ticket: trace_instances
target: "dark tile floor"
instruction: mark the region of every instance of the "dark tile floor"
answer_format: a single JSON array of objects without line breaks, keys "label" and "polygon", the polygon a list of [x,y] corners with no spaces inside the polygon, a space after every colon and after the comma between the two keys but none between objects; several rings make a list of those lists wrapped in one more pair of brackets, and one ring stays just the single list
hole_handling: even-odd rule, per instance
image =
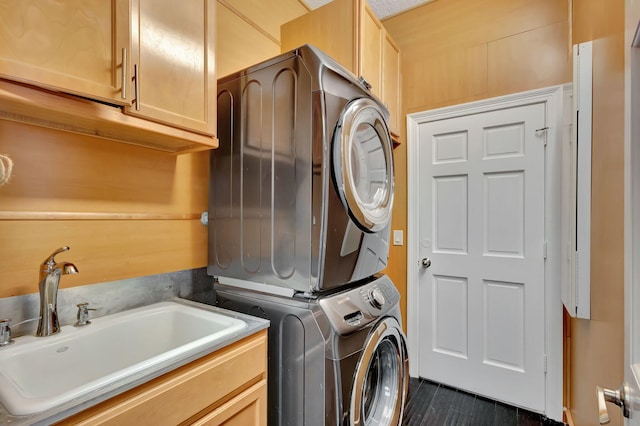
[{"label": "dark tile floor", "polygon": [[424,425],[431,426],[549,426],[563,425],[539,414],[524,410],[433,382],[422,379],[411,378],[410,383],[403,425],[410,426]]}]

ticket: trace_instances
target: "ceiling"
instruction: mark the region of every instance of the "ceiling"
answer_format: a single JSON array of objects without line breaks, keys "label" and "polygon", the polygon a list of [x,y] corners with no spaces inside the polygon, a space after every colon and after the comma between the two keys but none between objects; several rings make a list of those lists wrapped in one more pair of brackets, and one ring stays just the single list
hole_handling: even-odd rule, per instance
[{"label": "ceiling", "polygon": [[[408,9],[410,9],[433,0],[367,0],[367,1],[377,16],[381,20],[385,18],[399,13]],[[314,9],[332,1],[330,0],[304,0],[312,9]]]}]

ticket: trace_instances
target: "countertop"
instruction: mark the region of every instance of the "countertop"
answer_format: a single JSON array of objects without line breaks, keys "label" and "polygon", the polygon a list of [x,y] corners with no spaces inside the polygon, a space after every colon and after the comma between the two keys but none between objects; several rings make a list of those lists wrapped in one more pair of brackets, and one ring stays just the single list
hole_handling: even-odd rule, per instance
[{"label": "countertop", "polygon": [[239,331],[200,349],[198,352],[164,366],[160,369],[152,372],[143,371],[135,375],[135,377],[113,383],[105,387],[91,392],[50,410],[27,416],[12,416],[0,403],[0,424],[21,425],[47,425],[70,416],[119,394],[131,389],[204,356],[214,352],[268,327],[270,321],[209,305],[179,298],[174,298],[169,301],[185,304],[218,313],[227,316],[244,320],[248,326]]}]

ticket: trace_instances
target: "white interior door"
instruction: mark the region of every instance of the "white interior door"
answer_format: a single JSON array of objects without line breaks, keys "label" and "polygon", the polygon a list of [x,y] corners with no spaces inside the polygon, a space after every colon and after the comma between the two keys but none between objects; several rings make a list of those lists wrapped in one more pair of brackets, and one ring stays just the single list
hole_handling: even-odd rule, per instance
[{"label": "white interior door", "polygon": [[[629,417],[625,421],[626,426],[640,426],[640,258],[640,34],[640,2],[626,1],[626,33],[625,42],[628,47],[625,70],[626,77],[625,104],[625,382],[622,388],[626,393],[625,402]],[[601,421],[607,413],[601,410],[607,406],[600,406]]]},{"label": "white interior door", "polygon": [[418,254],[426,260],[418,273],[418,368],[420,376],[536,411],[545,412],[545,170],[546,112],[544,103],[536,103],[418,124],[419,159],[418,184]]}]

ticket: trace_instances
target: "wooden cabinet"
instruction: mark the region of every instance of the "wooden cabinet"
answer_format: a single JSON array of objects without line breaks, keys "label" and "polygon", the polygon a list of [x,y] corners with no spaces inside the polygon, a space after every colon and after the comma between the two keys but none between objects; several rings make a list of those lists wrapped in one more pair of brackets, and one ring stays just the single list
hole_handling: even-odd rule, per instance
[{"label": "wooden cabinet", "polygon": [[131,72],[133,87],[133,101],[124,108],[126,113],[150,119],[171,125],[211,135],[215,134],[216,104],[215,42],[215,0],[194,0],[178,4],[173,0],[131,0]]},{"label": "wooden cabinet", "polygon": [[235,426],[248,426],[265,424],[265,420],[267,416],[267,384],[265,379],[245,391],[225,404],[209,414],[194,422],[192,426],[212,426],[216,425]]},{"label": "wooden cabinet", "polygon": [[364,2],[364,10],[360,11],[360,36],[359,38],[361,45],[358,53],[359,57],[359,65],[358,74],[370,84],[372,93],[382,100],[383,81],[382,80],[382,44],[385,32],[382,25],[366,2]]},{"label": "wooden cabinet", "polygon": [[62,421],[58,425],[112,425],[116,426],[139,425],[167,426],[184,425],[267,425],[267,386],[266,382],[267,354],[267,331],[263,330],[228,347],[193,362]]},{"label": "wooden cabinet", "polygon": [[400,105],[400,52],[392,39],[365,0],[336,0],[327,4],[281,26],[281,46],[283,52],[290,50],[305,44],[311,44],[321,49],[356,75],[365,79],[371,86],[371,92],[387,106],[391,115],[389,124],[392,135],[399,136],[401,110]]},{"label": "wooden cabinet", "polygon": [[[56,121],[27,110],[16,115],[11,99],[0,94],[0,118],[8,119],[98,136],[175,152],[186,152],[215,147],[216,99],[215,46],[216,0],[194,0],[178,5],[172,0],[0,0],[0,78],[49,90],[46,96],[60,93],[59,104],[51,109],[52,117],[60,116],[60,110],[76,109],[79,104],[73,104],[63,94],[76,95],[85,99],[98,101],[118,111],[120,118],[102,107],[84,108],[81,115]],[[174,143],[176,129],[186,132],[179,135],[182,142]],[[78,125],[93,120],[100,124],[88,127]]]},{"label": "wooden cabinet", "polygon": [[123,60],[126,56],[129,43],[129,0],[0,0],[0,77],[109,102],[123,104],[127,102],[123,97]]},{"label": "wooden cabinet", "polygon": [[403,123],[402,117],[401,96],[401,91],[400,52],[397,46],[389,34],[385,32],[383,39],[382,50],[382,76],[383,80],[382,85],[383,91],[381,96],[383,102],[390,112],[389,127],[392,134],[397,137],[400,136],[400,130]]}]

